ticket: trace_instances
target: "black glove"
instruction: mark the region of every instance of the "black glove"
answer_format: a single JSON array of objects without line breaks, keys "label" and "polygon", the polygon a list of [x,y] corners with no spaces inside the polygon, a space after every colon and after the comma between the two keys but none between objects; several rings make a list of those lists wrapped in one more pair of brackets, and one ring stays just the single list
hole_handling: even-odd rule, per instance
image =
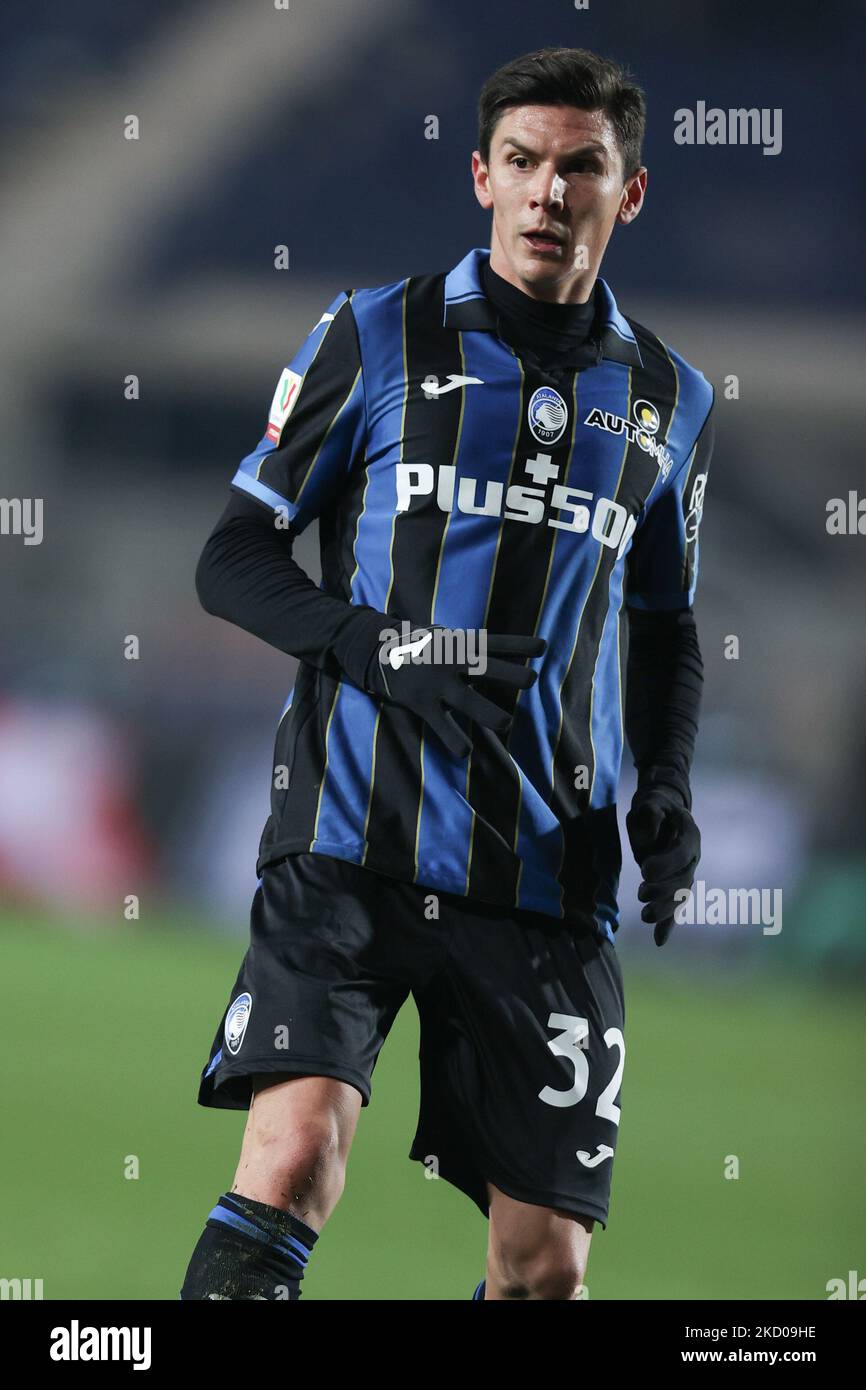
[{"label": "black glove", "polygon": [[644,922],[655,923],[654,939],[658,947],[666,943],[674,924],[674,912],[680,904],[675,898],[676,891],[691,888],[701,851],[700,833],[689,811],[677,795],[660,785],[637,791],[625,821],[633,853],[640,868],[643,880],[638,891],[638,899],[646,905],[640,915]]},{"label": "black glove", "polygon": [[[508,712],[479,693],[469,682],[475,670],[469,661],[448,660],[454,653],[483,652],[485,648],[477,638],[472,646],[459,640],[437,641],[435,634],[449,632],[462,636],[461,631],[432,626],[412,628],[408,644],[404,636],[384,641],[377,649],[369,663],[364,682],[366,690],[419,715],[456,757],[465,758],[473,748],[472,740],[456,720],[452,711],[460,712],[468,719],[502,734],[513,722]],[[478,674],[520,689],[531,688],[537,677],[536,671],[522,664],[522,658],[542,655],[548,645],[544,639],[530,636],[486,634],[486,669]],[[412,659],[413,654],[428,656],[426,661]],[[506,656],[517,657],[520,661],[497,659]]]}]

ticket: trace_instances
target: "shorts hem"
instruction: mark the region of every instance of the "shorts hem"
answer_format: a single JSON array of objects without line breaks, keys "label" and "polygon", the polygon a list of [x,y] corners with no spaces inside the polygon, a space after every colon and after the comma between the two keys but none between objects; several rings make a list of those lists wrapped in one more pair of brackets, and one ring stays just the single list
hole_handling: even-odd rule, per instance
[{"label": "shorts hem", "polygon": [[291,1061],[275,1061],[272,1057],[264,1060],[245,1059],[241,1069],[237,1067],[221,1067],[209,1076],[201,1076],[197,1103],[208,1108],[249,1109],[252,1098],[252,1078],[253,1074],[281,1073],[287,1076],[324,1076],[343,1081],[354,1086],[362,1095],[362,1107],[369,1105],[372,1092],[369,1084],[360,1073],[335,1063],[319,1059],[294,1057]]},{"label": "shorts hem", "polygon": [[[604,1206],[595,1200],[572,1194],[567,1196],[537,1189],[531,1190],[514,1183],[485,1166],[480,1187],[461,1166],[440,1157],[438,1175],[472,1200],[485,1217],[489,1220],[489,1205],[486,1194],[486,1181],[490,1182],[507,1196],[530,1205],[543,1206],[577,1216],[587,1216],[600,1223],[603,1229],[607,1228],[609,1205]],[[435,1150],[435,1146],[423,1144],[414,1144],[408,1155],[410,1160],[425,1162],[421,1149]]]},{"label": "shorts hem", "polygon": [[507,1196],[531,1205],[538,1205],[566,1212],[571,1215],[585,1215],[597,1221],[606,1229],[609,1208],[601,1205],[596,1201],[575,1196],[567,1197],[549,1193],[531,1192],[489,1173],[484,1176]]}]

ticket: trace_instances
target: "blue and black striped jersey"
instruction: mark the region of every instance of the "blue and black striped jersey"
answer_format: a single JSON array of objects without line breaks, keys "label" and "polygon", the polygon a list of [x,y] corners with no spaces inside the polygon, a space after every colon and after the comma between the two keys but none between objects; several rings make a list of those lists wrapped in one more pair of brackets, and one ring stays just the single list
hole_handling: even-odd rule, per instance
[{"label": "blue and black striped jersey", "polygon": [[621,855],[615,801],[624,741],[620,614],[623,602],[646,610],[690,607],[698,574],[698,531],[712,446],[712,387],[702,375],[644,327],[621,314],[605,281],[597,280],[599,347],[596,365],[564,368],[552,375],[528,363],[496,334],[496,316],[482,289],[480,269],[490,251],[476,247],[451,271],[339,294],[280,377],[264,438],[239,467],[231,486],[285,516],[296,534],[319,518],[323,591],[413,624],[540,635],[548,642],[533,687],[503,697],[503,687],[475,676],[473,685],[514,714],[506,735],[476,726],[470,758],[460,761],[407,709],[382,703],[341,676],[302,662],[277,731],[275,789],[259,853],[259,868],[288,853],[317,851],[440,890],[579,922],[613,939]]}]

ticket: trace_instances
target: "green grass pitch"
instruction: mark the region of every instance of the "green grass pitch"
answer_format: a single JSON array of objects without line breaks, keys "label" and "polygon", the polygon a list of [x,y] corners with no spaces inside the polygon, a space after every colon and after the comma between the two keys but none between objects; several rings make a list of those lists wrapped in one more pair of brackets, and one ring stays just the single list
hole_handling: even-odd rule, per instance
[{"label": "green grass pitch", "polygon": [[[594,1234],[587,1281],[590,1299],[824,1299],[828,1279],[866,1272],[862,1167],[864,1012],[857,994],[794,980],[684,975],[670,946],[668,971],[650,974],[633,969],[621,939],[626,992],[626,1062],[609,1228]],[[190,1253],[215,1198],[231,1185],[245,1114],[208,1110],[196,1105],[197,1080],[245,946],[165,919],[158,930],[129,925],[91,931],[22,916],[0,920],[6,987],[5,1133],[0,1168],[4,1197],[1,1276],[43,1279],[45,1299],[176,1299]],[[483,1273],[487,1223],[468,1198],[406,1158],[417,1118],[417,1018],[410,999],[384,1048],[374,1075],[372,1104],[361,1115],[343,1198],[319,1240],[304,1286],[304,1299],[468,1299]],[[740,1178],[724,1179],[725,1158],[739,1157]],[[124,1177],[128,1155],[138,1159],[140,1177]]]}]

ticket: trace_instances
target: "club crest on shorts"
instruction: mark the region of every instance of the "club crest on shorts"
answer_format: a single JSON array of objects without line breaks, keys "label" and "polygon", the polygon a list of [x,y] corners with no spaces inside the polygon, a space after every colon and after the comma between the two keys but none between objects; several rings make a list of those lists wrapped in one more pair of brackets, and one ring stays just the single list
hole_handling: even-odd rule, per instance
[{"label": "club crest on shorts", "polygon": [[230,1054],[234,1056],[238,1053],[242,1044],[251,1013],[252,1001],[250,993],[246,992],[238,996],[230,1006],[225,1020],[224,1033],[226,1045]]},{"label": "club crest on shorts", "polygon": [[528,422],[533,437],[542,444],[551,445],[557,442],[561,437],[567,424],[568,414],[566,403],[556,390],[546,385],[537,389],[531,397],[528,408]]}]

